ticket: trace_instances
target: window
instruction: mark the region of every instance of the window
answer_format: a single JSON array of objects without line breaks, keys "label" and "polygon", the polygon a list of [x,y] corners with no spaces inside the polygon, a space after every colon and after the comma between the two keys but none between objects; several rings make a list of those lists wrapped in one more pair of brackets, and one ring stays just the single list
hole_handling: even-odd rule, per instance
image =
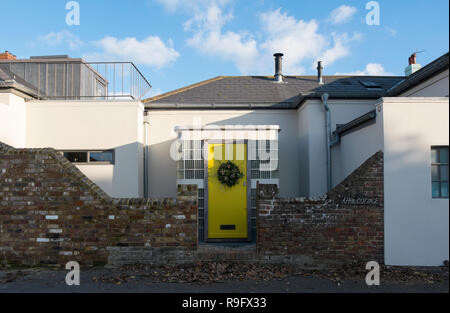
[{"label": "window", "polygon": [[251,179],[279,179],[279,171],[278,148],[278,141],[263,140],[261,141],[249,141],[249,156],[251,163]]},{"label": "window", "polygon": [[78,164],[114,164],[114,150],[109,150],[107,151],[65,151],[61,152],[70,162]]},{"label": "window", "polygon": [[204,161],[203,157],[202,152],[204,145],[204,141],[183,141],[182,143],[181,150],[183,154],[182,159],[177,162],[177,179],[188,179],[190,180],[195,179],[204,179]]},{"label": "window", "polygon": [[449,146],[445,147],[432,147],[431,155],[432,179],[432,197],[436,199],[443,198],[449,198]]},{"label": "window", "polygon": [[64,157],[66,157],[70,162],[75,163],[87,163],[88,158],[87,157],[87,152],[64,152]]}]

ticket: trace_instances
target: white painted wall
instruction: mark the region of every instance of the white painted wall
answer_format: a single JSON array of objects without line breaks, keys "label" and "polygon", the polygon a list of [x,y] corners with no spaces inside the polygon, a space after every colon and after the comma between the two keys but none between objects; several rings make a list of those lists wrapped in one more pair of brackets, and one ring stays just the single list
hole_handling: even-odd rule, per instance
[{"label": "white painted wall", "polygon": [[[303,123],[307,123],[307,127],[299,126],[299,141],[302,143],[300,147],[302,157],[299,159],[301,163],[300,167],[305,173],[305,175],[309,175],[309,194],[302,194],[306,191],[303,188],[301,196],[306,196],[315,197],[323,195],[327,192],[327,176],[326,153],[326,124],[325,111],[321,100],[309,100],[300,108],[298,114],[299,118]],[[331,124],[332,132],[336,130],[336,124],[345,124],[360,116],[374,109],[374,100],[330,100],[329,103],[331,114]],[[308,166],[308,170],[304,169]],[[305,153],[304,149],[308,150]]]},{"label": "white painted wall", "polygon": [[449,69],[437,75],[400,95],[400,97],[449,97]]},{"label": "white painted wall", "polygon": [[308,197],[310,193],[310,186],[309,188],[310,180],[310,168],[309,164],[310,160],[310,155],[309,151],[310,141],[309,131],[310,123],[310,106],[306,105],[302,105],[298,110],[298,129],[299,151],[299,161],[298,159],[300,173],[299,180],[300,187],[299,192],[299,196],[304,197]]},{"label": "white painted wall", "polygon": [[169,154],[170,148],[177,135],[174,130],[176,126],[194,126],[194,118],[201,118],[201,125],[279,125],[282,130],[279,134],[280,180],[280,196],[298,196],[300,188],[299,151],[297,113],[293,110],[215,110],[201,111],[179,110],[173,111],[167,110],[149,111],[147,118],[150,124],[149,137],[149,197],[174,197],[176,193],[176,163],[171,159]]},{"label": "white painted wall", "polygon": [[143,138],[143,113],[144,109],[142,103],[138,101],[31,101],[27,103],[26,121],[27,125],[26,134],[26,147],[33,148],[51,147],[60,150],[115,150],[115,165],[88,165],[78,166],[81,171],[113,197],[143,197],[143,160],[142,156]]},{"label": "white painted wall", "polygon": [[449,146],[449,98],[384,98],[381,103],[383,107],[384,146],[385,170],[385,264],[394,265],[439,266],[445,260],[449,260],[449,200],[432,199],[431,174],[431,147],[438,145]]},{"label": "white painted wall", "polygon": [[376,123],[341,136],[340,143],[336,145],[332,148],[332,170],[333,186],[336,186],[361,166],[366,161],[376,153],[384,150],[383,127],[383,121],[382,106],[377,106],[373,105],[372,109],[377,109]]},{"label": "white painted wall", "polygon": [[11,146],[18,148],[24,148],[26,144],[26,106],[25,99],[9,92],[4,93],[0,92],[0,141]]}]

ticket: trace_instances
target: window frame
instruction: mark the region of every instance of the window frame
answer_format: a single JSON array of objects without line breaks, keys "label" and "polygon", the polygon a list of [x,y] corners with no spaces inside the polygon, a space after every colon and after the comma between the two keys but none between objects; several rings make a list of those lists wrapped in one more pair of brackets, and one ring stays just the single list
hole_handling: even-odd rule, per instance
[{"label": "window frame", "polygon": [[[431,149],[431,153],[436,150],[437,154],[437,161],[439,162],[433,162],[432,158],[430,161],[431,167],[430,165],[431,173],[431,189],[432,199],[437,199],[435,200],[444,199],[449,199],[449,197],[443,197],[442,194],[442,183],[446,183],[449,184],[449,180],[442,180],[441,175],[441,166],[445,166],[449,167],[449,161],[446,162],[448,163],[442,163],[441,160],[441,150],[446,149],[449,153],[449,146],[432,146]],[[436,184],[434,183],[439,183],[439,196],[437,196],[437,197],[433,195],[433,184]],[[438,180],[433,179],[433,167],[437,165],[438,173]]]},{"label": "window frame", "polygon": [[[60,153],[65,157],[66,152],[67,153],[86,153],[87,157],[87,162],[72,162],[69,160],[72,164],[77,165],[115,165],[115,152],[114,148],[109,150],[61,150]],[[101,161],[97,162],[95,161],[91,161],[90,154],[93,153],[105,153],[109,151],[112,155],[112,160],[111,162],[107,161]]]},{"label": "window frame", "polygon": [[[280,176],[279,149],[279,140],[249,140],[249,150],[250,170],[251,179],[259,181],[267,181],[276,179],[278,180]],[[260,160],[258,152],[263,151],[269,154],[269,159],[265,160]],[[264,164],[270,164],[269,168],[262,168],[261,165]],[[275,161],[277,165],[275,168],[273,165]],[[261,143],[265,143],[263,147],[261,147]],[[268,175],[264,177],[263,175]]]},{"label": "window frame", "polygon": [[[177,180],[203,180],[205,176],[205,161],[204,154],[205,140],[182,140],[180,147],[180,151],[182,155],[181,159],[177,161]],[[193,174],[188,176],[188,173]]]}]

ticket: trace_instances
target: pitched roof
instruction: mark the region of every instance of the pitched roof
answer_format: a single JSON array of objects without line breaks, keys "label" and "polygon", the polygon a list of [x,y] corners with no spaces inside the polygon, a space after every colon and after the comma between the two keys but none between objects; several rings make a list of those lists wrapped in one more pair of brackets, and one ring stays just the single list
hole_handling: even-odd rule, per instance
[{"label": "pitched roof", "polygon": [[[405,77],[367,76],[327,76],[323,78],[324,84],[319,84],[316,76],[283,76],[283,83],[276,83],[273,76],[221,76],[208,80],[148,99],[144,100],[147,109],[170,108],[278,108],[296,108],[305,98],[319,97],[324,93],[329,93],[331,98],[360,98],[365,99],[380,98],[390,88],[402,81]],[[373,86],[369,88],[363,85],[364,82],[371,82]]]},{"label": "pitched roof", "polygon": [[447,53],[442,56],[408,77],[392,88],[387,92],[387,96],[397,96],[402,93],[410,89],[427,80],[433,76],[438,74],[447,69],[449,69],[449,53]]}]

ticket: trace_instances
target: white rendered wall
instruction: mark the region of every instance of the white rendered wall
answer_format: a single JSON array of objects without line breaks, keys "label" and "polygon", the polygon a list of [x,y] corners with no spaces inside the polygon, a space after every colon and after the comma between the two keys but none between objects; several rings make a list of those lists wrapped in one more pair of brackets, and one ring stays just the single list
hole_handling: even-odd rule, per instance
[{"label": "white rendered wall", "polygon": [[27,134],[26,147],[33,148],[51,147],[60,150],[115,150],[115,165],[82,165],[78,166],[81,171],[113,197],[143,197],[143,162],[142,158],[143,136],[143,104],[138,101],[29,101],[27,105]]},{"label": "white rendered wall", "polygon": [[449,97],[449,69],[437,75],[400,95],[402,97]]},{"label": "white rendered wall", "polygon": [[340,144],[335,145],[332,149],[332,170],[333,186],[336,186],[361,166],[366,161],[376,153],[384,150],[383,129],[383,120],[382,105],[375,106],[374,104],[373,109],[376,109],[376,123],[354,131],[341,136]]},{"label": "white rendered wall", "polygon": [[24,98],[8,92],[2,93],[0,91],[0,141],[16,148],[24,148],[26,144],[26,104]]},{"label": "white rendered wall", "polygon": [[279,135],[280,179],[280,196],[298,196],[300,176],[298,158],[298,132],[297,115],[294,110],[223,110],[193,111],[169,110],[163,111],[162,110],[149,111],[147,119],[150,124],[149,129],[149,197],[174,197],[176,193],[176,163],[169,156],[170,147],[177,137],[174,129],[178,126],[194,126],[194,118],[201,118],[201,126],[212,125],[279,125],[281,129]]},{"label": "white rendered wall", "polygon": [[449,98],[384,98],[383,102],[385,178],[385,262],[389,265],[396,265],[437,266],[449,259],[449,199],[432,199],[431,174],[431,146],[449,146]]},{"label": "white rendered wall", "polygon": [[[305,110],[305,112],[300,111],[299,118],[304,121],[307,120],[308,126],[307,128],[300,126],[301,131],[300,136],[302,144],[300,148],[303,155],[300,161],[300,168],[304,169],[307,165],[309,174],[309,194],[303,195],[313,197],[321,196],[327,192],[327,172],[326,149],[326,125],[325,110],[320,100],[310,100],[302,105],[308,108],[301,108],[298,110]],[[336,124],[345,124],[362,115],[374,109],[374,104],[375,100],[330,100],[329,103],[331,114],[331,126],[332,132],[336,130]],[[307,149],[309,154],[305,157],[303,149]],[[306,131],[308,138],[304,138]],[[303,146],[306,142],[307,146]]]},{"label": "white rendered wall", "polygon": [[298,159],[300,173],[299,182],[300,185],[299,194],[300,197],[309,197],[310,191],[309,184],[310,186],[310,168],[309,164],[310,160],[310,155],[309,151],[310,141],[309,131],[310,119],[309,115],[310,107],[309,105],[302,105],[298,110],[298,123],[299,157],[299,161]]}]

